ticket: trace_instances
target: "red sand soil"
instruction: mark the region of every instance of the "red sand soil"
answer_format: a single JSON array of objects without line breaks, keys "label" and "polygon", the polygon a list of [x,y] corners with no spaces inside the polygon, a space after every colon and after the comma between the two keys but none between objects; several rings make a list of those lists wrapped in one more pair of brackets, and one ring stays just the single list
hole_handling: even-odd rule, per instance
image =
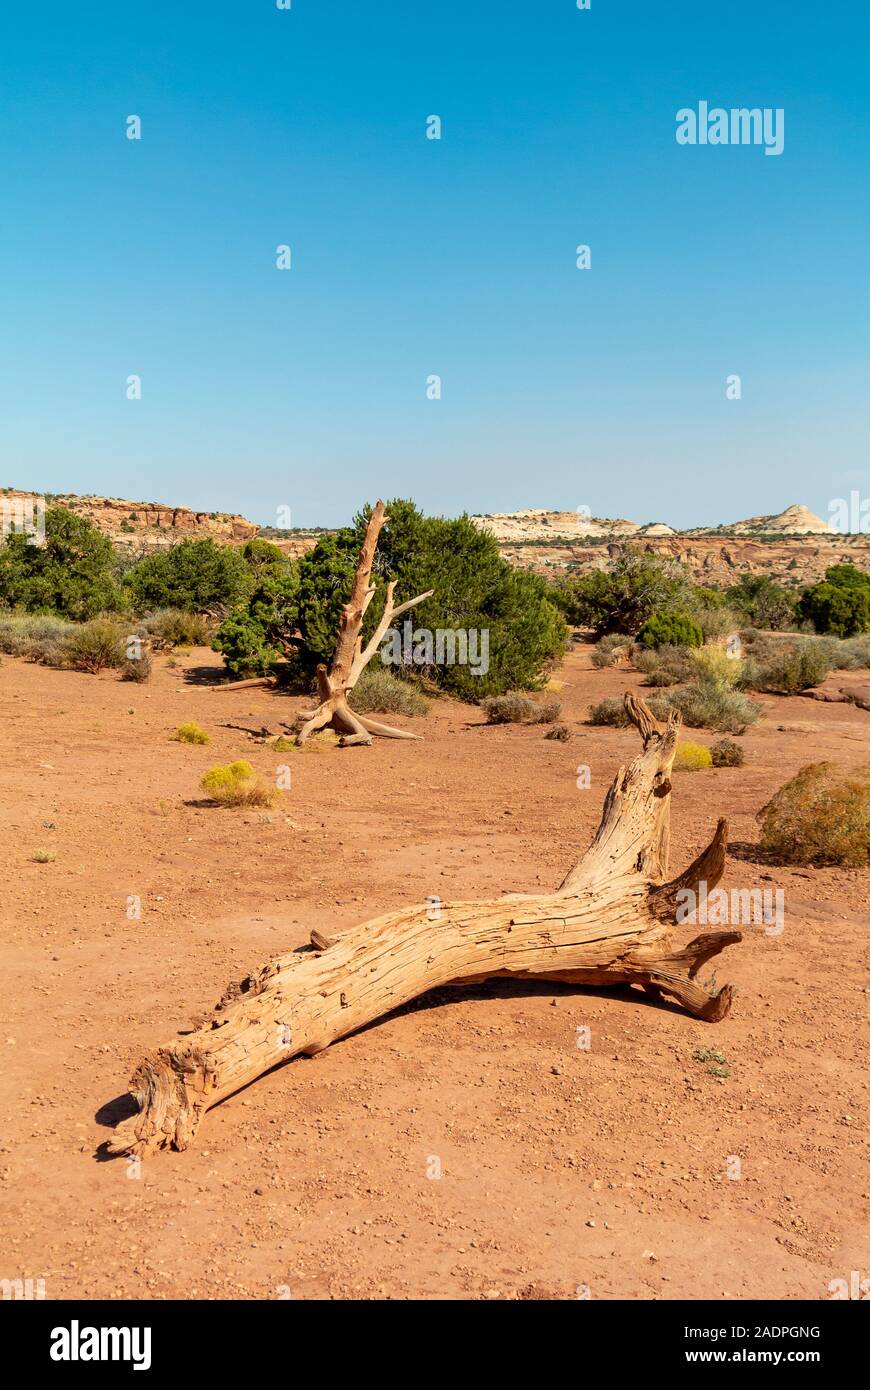
[{"label": "red sand soil", "polygon": [[[496,981],[427,997],[321,1053],[277,1070],[206,1115],[193,1149],[145,1159],[100,1161],[112,1108],[141,1054],[207,1014],[232,979],[307,940],[311,927],[338,928],[417,900],[552,889],[591,839],[612,774],[639,750],[636,733],[584,725],[591,701],[641,684],[634,672],[591,670],[587,650],[573,651],[559,677],[570,742],[545,741],[541,727],[485,727],[478,709],[440,700],[424,722],[425,741],[275,753],[222,724],[277,725],[305,702],[260,690],[216,694],[197,674],[220,658],[195,650],[171,668],[161,656],[146,687],[3,660],[0,675],[5,792],[0,810],[3,887],[2,978],[2,1278],[44,1278],[46,1298],[576,1298],[585,1285],[593,1298],[829,1298],[828,1281],[868,1272],[865,1029],[870,872],[774,869],[730,856],[723,887],[784,887],[787,923],[780,938],[753,927],[712,964],[739,988],[731,1016],[709,1026],[630,990],[600,991]],[[755,812],[801,764],[827,757],[849,766],[870,759],[870,715],[851,706],[762,697],[765,718],[745,736],[746,767],[674,774],[671,869],[681,870],[727,814],[732,841],[756,840]],[[271,780],[280,761],[292,767],[292,787],[277,811],[235,811],[202,805],[198,778],[213,763],[246,756]],[[212,733],[207,748],[170,742],[171,729],[193,718]],[[717,1080],[692,1053],[705,1046],[723,1051],[731,1076]],[[141,896],[142,921],[127,920],[128,895]],[[591,767],[592,789],[577,789],[578,765]],[[577,1048],[579,1026],[591,1028],[591,1048]],[[739,1181],[727,1177],[730,1155],[742,1160]],[[57,851],[52,863],[32,862],[41,849]]]}]

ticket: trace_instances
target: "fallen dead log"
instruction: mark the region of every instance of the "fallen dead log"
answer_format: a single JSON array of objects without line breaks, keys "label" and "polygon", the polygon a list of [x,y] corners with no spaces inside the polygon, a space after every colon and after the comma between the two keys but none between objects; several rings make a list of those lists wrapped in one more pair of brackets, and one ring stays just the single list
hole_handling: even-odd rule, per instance
[{"label": "fallen dead log", "polygon": [[390,913],[336,935],[312,932],[312,951],[283,956],[230,990],[205,1026],[143,1059],[129,1084],[140,1110],[118,1125],[108,1145],[109,1152],[142,1154],[162,1147],[187,1148],[206,1110],[300,1052],[311,1055],[434,987],[501,976],[584,985],[638,984],[651,994],[669,996],[700,1020],[717,1021],[727,1013],[733,996],[730,984],[712,993],[696,979],[701,965],[741,936],[738,932],[712,931],[678,947],[673,938],[680,889],[716,886],[724,871],[727,824],[721,819],[710,844],[682,875],[666,883],[672,768],[678,724],[675,716],[662,728],[642,701],[626,693],[625,710],[643,738],[643,750],[628,768],[620,768],[606,796],[601,822],[591,847],[554,892],[466,902],[424,903]]}]

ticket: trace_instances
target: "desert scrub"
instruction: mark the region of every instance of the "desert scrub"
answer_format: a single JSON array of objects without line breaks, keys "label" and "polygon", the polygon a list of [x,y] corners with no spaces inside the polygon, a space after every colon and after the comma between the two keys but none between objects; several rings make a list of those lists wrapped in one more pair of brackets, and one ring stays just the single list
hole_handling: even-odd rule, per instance
[{"label": "desert scrub", "polygon": [[837,669],[863,669],[870,668],[870,633],[852,638],[838,641],[834,655],[833,664]]},{"label": "desert scrub", "polygon": [[266,807],[274,805],[282,794],[276,787],[268,785],[247,761],[239,760],[230,764],[215,766],[203,775],[200,784],[202,790],[215,802],[223,806],[238,807]]},{"label": "desert scrub", "polygon": [[710,750],[712,759],[713,767],[733,767],[742,766],[746,760],[743,749],[732,740],[726,738],[718,741],[712,745]]},{"label": "desert scrub", "polygon": [[551,723],[557,719],[561,711],[561,704],[555,700],[535,701],[516,691],[505,695],[490,697],[481,702],[489,724],[519,723],[532,724]]},{"label": "desert scrub", "polygon": [[[607,697],[591,706],[588,722],[594,725],[615,727],[619,728],[626,727],[631,723],[625,710],[623,697]],[[661,696],[654,696],[645,701],[656,718],[662,720],[667,720],[668,710]]]},{"label": "desert scrub", "polygon": [[73,669],[95,674],[104,669],[122,667],[126,660],[126,632],[116,621],[106,618],[96,618],[88,622],[75,626],[65,639],[64,644],[65,663]]},{"label": "desert scrub", "polygon": [[774,651],[757,643],[753,646],[751,655],[743,665],[741,683],[745,688],[773,693],[790,694],[815,687],[827,677],[835,660],[828,645],[811,639],[802,639],[795,642],[777,642]]},{"label": "desert scrub", "polygon": [[427,715],[429,708],[429,702],[414,685],[395,676],[383,667],[366,667],[348,696],[351,708],[360,713],[395,713],[414,717]]},{"label": "desert scrub", "polygon": [[565,742],[571,738],[571,733],[567,725],[561,724],[555,726],[544,735],[545,739]]},{"label": "desert scrub", "polygon": [[711,751],[706,746],[690,741],[682,741],[677,744],[673,765],[675,770],[686,771],[695,771],[713,766]]},{"label": "desert scrub", "polygon": [[624,654],[630,657],[633,647],[632,639],[624,635],[610,634],[601,638],[594,647],[591,654],[592,665],[598,668],[602,668],[614,665],[618,657]]},{"label": "desert scrub", "polygon": [[17,613],[0,614],[0,651],[35,662],[48,665],[63,665],[65,637],[73,630],[73,625],[67,620],[60,617]]},{"label": "desert scrub", "polygon": [[208,743],[210,738],[208,732],[204,730],[194,721],[189,721],[177,727],[170,736],[172,740],[189,744],[203,745]]},{"label": "desert scrub", "polygon": [[148,650],[142,649],[138,657],[127,656],[120,669],[120,678],[125,681],[144,683],[150,679],[152,672],[152,660]]},{"label": "desert scrub", "polygon": [[726,649],[722,645],[711,644],[696,651],[692,654],[695,666],[696,678],[700,681],[712,681],[728,688],[742,685],[743,663],[741,658],[729,655]]},{"label": "desert scrub", "polygon": [[829,761],[806,765],[756,814],[761,827],[760,847],[768,856],[781,864],[866,866],[870,849],[870,767],[848,772]]},{"label": "desert scrub", "polygon": [[701,677],[696,682],[664,692],[660,699],[666,707],[678,710],[684,723],[690,728],[705,728],[740,735],[761,716],[761,707],[740,691],[714,678]]},{"label": "desert scrub", "polygon": [[665,645],[657,649],[636,649],[633,658],[635,669],[646,675],[648,684],[655,687],[668,687],[691,679],[698,672],[693,654],[688,648]]},{"label": "desert scrub", "polygon": [[35,851],[32,856],[32,862],[43,864],[47,864],[55,862],[56,858],[56,851],[53,849],[43,848]]},{"label": "desert scrub", "polygon": [[142,622],[142,626],[157,648],[172,648],[180,646],[210,646],[216,630],[216,623],[205,615],[176,608],[162,608],[148,614]]}]

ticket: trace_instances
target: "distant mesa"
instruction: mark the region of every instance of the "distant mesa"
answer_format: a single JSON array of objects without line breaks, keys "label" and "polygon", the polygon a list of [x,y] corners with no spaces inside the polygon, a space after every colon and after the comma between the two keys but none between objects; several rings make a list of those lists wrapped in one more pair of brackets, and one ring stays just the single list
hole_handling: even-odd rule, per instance
[{"label": "distant mesa", "polygon": [[471,517],[472,522],[481,529],[489,532],[503,545],[538,542],[551,542],[557,538],[567,540],[581,540],[585,538],[621,537],[632,536],[638,539],[682,535],[697,536],[726,534],[736,536],[835,534],[831,526],[802,505],[796,504],[775,515],[764,515],[711,527],[690,527],[680,531],[661,521],[640,524],[623,519],[594,518],[581,509],[574,511],[553,511],[542,509],[529,509],[508,513],[480,514]]},{"label": "distant mesa", "polygon": [[795,504],[776,515],[765,515],[754,517],[717,529],[743,535],[762,534],[835,534],[834,529],[829,523],[824,521],[804,506]]},{"label": "distant mesa", "polygon": [[[571,511],[535,508],[506,513],[481,514],[470,518],[476,527],[493,535],[508,562],[550,577],[605,568],[628,545],[682,563],[702,584],[730,586],[743,574],[775,574],[794,587],[817,581],[831,564],[854,563],[870,571],[870,534],[841,534],[802,505],[791,505],[779,514],[755,516],[731,523],[678,530],[660,519],[641,524],[627,519],[594,517],[582,505]],[[239,514],[195,511],[190,508],[94,496],[42,494],[47,507],[64,507],[94,523],[129,560],[176,545],[182,540],[208,537],[218,543],[239,546],[257,535],[276,545],[288,558],[302,556],[314,547],[323,532],[317,528],[287,529],[259,526]],[[0,487],[0,505],[41,496],[32,492]]]}]

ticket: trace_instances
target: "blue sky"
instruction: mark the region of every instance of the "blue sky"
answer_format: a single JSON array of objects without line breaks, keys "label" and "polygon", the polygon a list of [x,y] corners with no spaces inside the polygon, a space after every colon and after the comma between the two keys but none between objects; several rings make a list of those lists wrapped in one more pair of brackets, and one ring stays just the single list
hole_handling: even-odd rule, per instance
[{"label": "blue sky", "polygon": [[[0,451],[3,485],[119,496],[241,512],[266,525],[288,506],[295,525],[341,524],[368,498],[406,494],[432,513],[588,506],[595,514],[708,525],[803,502],[825,517],[830,499],[868,488],[870,109],[867,6],[743,0],[722,7],[595,0],[585,12],[571,0],[296,0],[283,12],[271,0],[10,4],[0,17],[0,250],[4,272],[0,340]],[[698,104],[784,108],[785,148],[776,158],[756,146],[678,146],[676,110]],[[592,269],[575,269],[577,244],[592,246]],[[292,270],[275,269],[277,245],[292,246]],[[742,399],[726,400],[726,376],[741,375]],[[441,116],[442,140],[426,140],[426,117]],[[129,114],[142,117],[142,140],[125,138]],[[126,399],[126,379],[141,375],[142,400]],[[442,399],[427,400],[426,379],[441,376]]]}]

